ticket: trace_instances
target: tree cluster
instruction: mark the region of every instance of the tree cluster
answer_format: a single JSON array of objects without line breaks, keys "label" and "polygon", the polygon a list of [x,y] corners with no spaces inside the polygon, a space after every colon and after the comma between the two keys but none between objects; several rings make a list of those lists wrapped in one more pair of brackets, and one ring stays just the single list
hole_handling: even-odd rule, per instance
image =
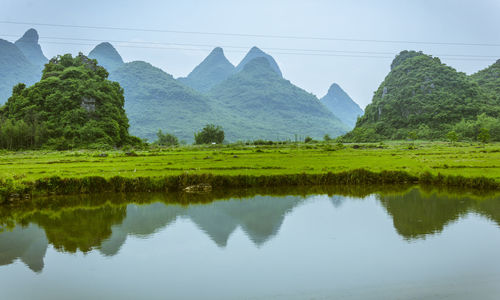
[{"label": "tree cluster", "polygon": [[217,126],[213,124],[208,124],[200,131],[194,134],[195,144],[210,144],[214,143],[218,144],[222,144],[224,140],[224,132],[221,126]]},{"label": "tree cluster", "polygon": [[139,139],[129,136],[128,131],[128,120],[123,107],[124,103],[123,90],[118,83],[107,80],[108,72],[102,67],[98,66],[96,61],[88,58],[81,54],[75,57],[68,54],[51,59],[44,69],[41,80],[30,87],[20,84],[14,86],[12,95],[4,106],[0,108],[0,147],[13,150],[22,149],[31,149],[43,147],[55,149],[67,149],[79,147],[91,148],[96,147],[117,147],[127,144],[139,143]]}]

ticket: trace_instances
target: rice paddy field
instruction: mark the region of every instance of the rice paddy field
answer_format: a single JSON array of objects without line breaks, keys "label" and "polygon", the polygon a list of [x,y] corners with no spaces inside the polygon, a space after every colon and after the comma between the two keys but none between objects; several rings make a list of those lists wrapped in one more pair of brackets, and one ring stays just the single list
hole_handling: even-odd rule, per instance
[{"label": "rice paddy field", "polygon": [[[299,143],[272,145],[247,145],[243,144],[231,145],[188,146],[130,151],[126,152],[118,150],[106,151],[48,151],[4,152],[0,153],[0,186],[4,194],[16,191],[23,191],[29,193],[38,189],[58,193],[45,184],[50,179],[64,180],[71,179],[79,182],[87,178],[98,178],[102,181],[121,180],[165,178],[172,178],[180,176],[197,178],[196,182],[207,175],[230,179],[238,177],[253,178],[266,177],[267,185],[271,185],[269,178],[297,175],[308,176],[327,174],[345,174],[357,170],[378,174],[385,172],[385,176],[407,176],[397,181],[423,181],[422,176],[430,178],[460,178],[459,185],[461,181],[477,179],[487,180],[489,188],[499,189],[500,183],[500,143],[483,144],[434,142],[392,142],[371,144]],[[281,184],[283,180],[275,182]]]}]

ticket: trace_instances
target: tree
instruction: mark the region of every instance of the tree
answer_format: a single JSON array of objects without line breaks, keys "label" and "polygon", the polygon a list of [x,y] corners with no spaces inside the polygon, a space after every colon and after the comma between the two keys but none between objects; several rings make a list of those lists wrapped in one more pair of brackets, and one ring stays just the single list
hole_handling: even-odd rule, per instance
[{"label": "tree", "polygon": [[458,141],[458,136],[456,132],[454,131],[450,131],[449,133],[448,131],[446,138],[447,136],[447,138],[450,142],[454,143]]},{"label": "tree", "polygon": [[477,137],[479,141],[483,143],[483,144],[488,143],[490,139],[490,135],[489,130],[485,128],[481,128]]},{"label": "tree", "polygon": [[195,144],[206,144],[215,143],[220,144],[224,141],[224,137],[225,135],[223,130],[221,126],[216,125],[212,124],[207,124],[201,131],[194,134],[195,142]]},{"label": "tree", "polygon": [[325,134],[323,138],[325,142],[331,141],[332,139],[329,134]]},{"label": "tree", "polygon": [[129,123],[124,108],[124,101],[123,90],[118,83],[107,80],[108,72],[103,68],[97,65],[97,61],[90,59],[80,53],[76,58],[68,54],[51,59],[45,66],[41,80],[28,88],[25,84],[19,84],[14,87],[12,95],[0,110],[0,125],[6,126],[5,130],[0,130],[0,147],[11,149],[30,149],[44,147],[55,149],[66,149],[78,147],[93,147],[97,146],[112,147],[118,147],[123,145],[137,143],[137,139],[131,137],[128,132]]},{"label": "tree", "polygon": [[313,139],[309,136],[307,136],[304,140],[305,143],[309,143],[313,141]]},{"label": "tree", "polygon": [[177,146],[179,143],[178,138],[174,135],[169,133],[165,133],[165,135],[160,129],[157,133],[158,140],[155,143],[161,146]]},{"label": "tree", "polygon": [[416,140],[418,137],[416,132],[414,131],[410,131],[408,134],[408,138],[411,140]]}]

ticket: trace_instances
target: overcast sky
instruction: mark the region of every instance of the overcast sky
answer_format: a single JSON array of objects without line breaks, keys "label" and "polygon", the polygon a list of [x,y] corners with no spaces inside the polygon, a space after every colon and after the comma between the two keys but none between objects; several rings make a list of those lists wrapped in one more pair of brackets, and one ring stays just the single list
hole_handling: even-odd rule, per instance
[{"label": "overcast sky", "polygon": [[[81,1],[59,0],[0,0],[0,21],[78,25],[89,26],[138,28],[183,31],[285,36],[316,37],[343,39],[482,44],[500,44],[500,0],[386,0],[315,1],[311,0],[291,1],[254,0],[250,1],[222,0],[207,1],[123,0],[118,1],[90,0]],[[78,28],[0,23],[0,38],[14,41],[31,27],[37,29],[41,38],[40,42],[45,55],[49,58],[58,54],[83,52],[87,54],[99,41],[123,41],[188,44],[197,46],[160,45],[163,49],[152,43],[138,44],[113,43],[125,61],[146,60],[176,77],[185,76],[210,52],[211,48],[198,45],[222,46],[229,60],[236,65],[243,57],[248,48],[255,45],[272,55],[278,63],[285,77],[298,86],[322,98],[332,83],[337,82],[362,108],[371,102],[372,95],[387,74],[393,55],[404,49],[420,50],[433,55],[468,55],[467,57],[453,56],[442,57],[442,61],[463,72],[472,73],[494,63],[500,56],[500,46],[443,45],[410,43],[393,43],[238,36]],[[336,56],[340,55],[382,56],[383,58]],[[96,41],[50,39],[55,38],[92,39]],[[379,52],[391,54],[362,54],[354,52]],[[319,52],[307,50],[346,51],[342,52]],[[278,50],[275,48],[304,50]]]}]

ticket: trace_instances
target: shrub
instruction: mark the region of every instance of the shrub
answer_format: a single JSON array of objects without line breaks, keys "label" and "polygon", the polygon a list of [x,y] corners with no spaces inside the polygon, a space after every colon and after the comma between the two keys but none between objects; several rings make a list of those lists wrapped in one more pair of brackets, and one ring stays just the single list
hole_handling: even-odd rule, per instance
[{"label": "shrub", "polygon": [[154,143],[161,146],[177,146],[179,143],[178,139],[175,135],[168,133],[163,133],[160,129],[157,133],[158,140]]}]

